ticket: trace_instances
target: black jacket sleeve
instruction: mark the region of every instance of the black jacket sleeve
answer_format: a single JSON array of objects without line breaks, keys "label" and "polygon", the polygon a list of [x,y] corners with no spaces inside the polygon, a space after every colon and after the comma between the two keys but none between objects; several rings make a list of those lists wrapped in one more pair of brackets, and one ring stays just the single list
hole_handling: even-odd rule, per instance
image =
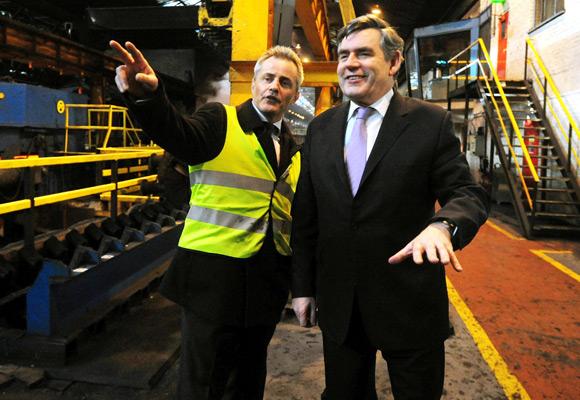
[{"label": "black jacket sleeve", "polygon": [[208,161],[216,157],[221,151],[224,145],[227,127],[227,119],[224,105],[217,103],[209,103],[202,106],[192,116],[183,116],[170,102],[161,83],[153,97],[146,100],[134,101],[127,96],[125,97],[127,105],[132,115],[136,118],[140,125],[150,138],[157,144],[179,159],[188,164],[193,165]]}]

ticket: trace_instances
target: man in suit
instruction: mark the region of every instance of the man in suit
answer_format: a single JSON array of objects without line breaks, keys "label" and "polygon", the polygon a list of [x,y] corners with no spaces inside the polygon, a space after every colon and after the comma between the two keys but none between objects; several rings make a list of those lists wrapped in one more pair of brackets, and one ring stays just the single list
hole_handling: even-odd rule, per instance
[{"label": "man in suit", "polygon": [[112,40],[111,45],[125,61],[117,70],[116,81],[119,88],[126,96],[128,106],[148,135],[157,143],[188,165],[191,188],[190,207],[176,255],[161,285],[161,293],[182,306],[182,340],[178,398],[183,400],[224,399],[262,399],[265,385],[267,347],[288,297],[290,278],[290,209],[299,174],[300,156],[289,129],[282,119],[289,106],[297,100],[303,76],[302,64],[296,54],[289,48],[277,46],[265,52],[255,65],[252,87],[252,98],[235,108],[217,103],[205,104],[189,117],[181,116],[169,101],[157,76],[139,50],[128,41],[125,47]]},{"label": "man in suit", "polygon": [[[326,380],[325,399],[332,400],[376,399],[374,369],[376,351],[380,350],[387,363],[395,399],[436,399],[441,397],[444,374],[444,341],[449,335],[448,303],[444,266],[449,263],[457,271],[463,270],[454,252],[470,242],[487,216],[488,196],[473,180],[452,128],[451,115],[437,106],[399,95],[393,88],[396,75],[401,65],[403,41],[395,31],[379,18],[368,14],[351,21],[338,35],[338,77],[343,93],[351,100],[318,116],[310,123],[303,149],[302,171],[294,202],[292,290],[294,309],[302,325],[316,322],[316,307],[323,336]],[[433,211],[437,200],[442,207]]]}]

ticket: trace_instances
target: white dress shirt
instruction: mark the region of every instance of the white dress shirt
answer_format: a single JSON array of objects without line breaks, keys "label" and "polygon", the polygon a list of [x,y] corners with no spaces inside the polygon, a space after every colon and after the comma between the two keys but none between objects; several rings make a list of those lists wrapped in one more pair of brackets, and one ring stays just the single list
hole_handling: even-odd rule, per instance
[{"label": "white dress shirt", "polygon": [[[279,144],[280,138],[276,135],[272,133],[272,139],[273,141],[276,154],[277,163],[279,164],[280,162],[280,142]],[[260,119],[264,122],[269,122],[267,119],[254,103],[252,100],[252,104],[258,115]],[[273,125],[277,127],[278,129],[278,134],[281,134],[282,120],[281,118],[279,121],[273,123]]]},{"label": "white dress shirt", "polygon": [[[369,106],[375,110],[366,118],[367,140],[367,145],[366,158],[367,160],[374,146],[384,117],[387,111],[394,93],[393,89],[391,89],[382,97],[374,103]],[[344,152],[346,157],[346,149],[349,143],[356,118],[354,114],[357,109],[361,106],[352,101],[351,101],[348,115],[347,128],[346,126]]]}]

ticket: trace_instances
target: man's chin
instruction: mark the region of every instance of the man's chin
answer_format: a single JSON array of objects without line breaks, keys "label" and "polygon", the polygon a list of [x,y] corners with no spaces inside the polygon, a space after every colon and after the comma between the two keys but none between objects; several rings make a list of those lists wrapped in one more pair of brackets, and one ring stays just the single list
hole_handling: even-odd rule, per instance
[{"label": "man's chin", "polygon": [[271,104],[267,103],[265,104],[261,103],[259,108],[262,113],[265,114],[274,114],[278,112],[279,112],[279,107],[276,105]]},{"label": "man's chin", "polygon": [[359,101],[357,100],[363,99],[366,93],[361,93],[361,91],[357,90],[355,91],[348,91],[350,92],[344,91],[344,94],[350,99],[354,101]]}]

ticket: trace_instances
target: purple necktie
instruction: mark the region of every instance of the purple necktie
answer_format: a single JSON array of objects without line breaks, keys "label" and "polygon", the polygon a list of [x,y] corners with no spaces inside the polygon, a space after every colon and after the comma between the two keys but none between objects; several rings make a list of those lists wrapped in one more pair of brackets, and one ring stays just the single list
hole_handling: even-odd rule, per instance
[{"label": "purple necktie", "polygon": [[357,193],[366,163],[367,141],[366,119],[374,109],[370,107],[359,107],[356,111],[356,118],[349,143],[346,150],[346,160],[353,196]]}]

